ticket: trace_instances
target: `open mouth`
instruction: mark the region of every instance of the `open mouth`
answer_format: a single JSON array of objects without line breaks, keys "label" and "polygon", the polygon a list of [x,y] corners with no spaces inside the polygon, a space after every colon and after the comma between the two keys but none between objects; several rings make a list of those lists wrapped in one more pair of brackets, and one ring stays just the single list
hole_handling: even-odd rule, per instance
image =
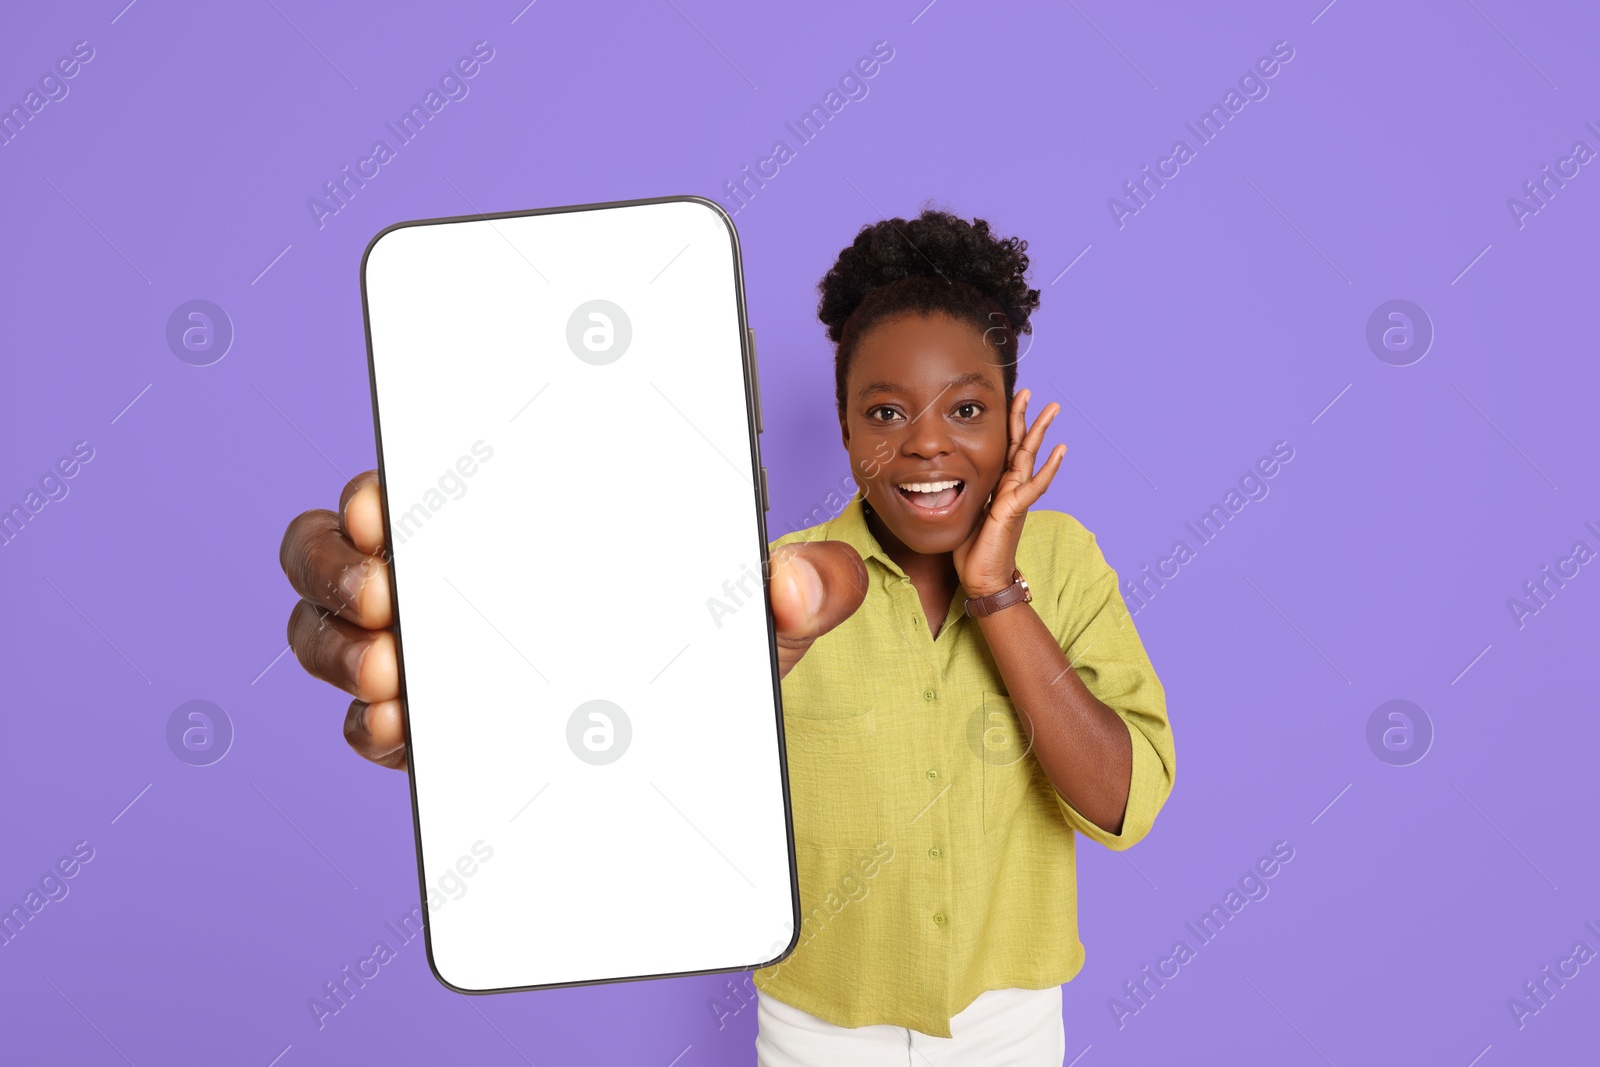
[{"label": "open mouth", "polygon": [[948,479],[928,482],[907,482],[895,484],[897,494],[912,513],[924,518],[935,519],[947,516],[955,509],[965,489],[965,483],[959,480]]}]

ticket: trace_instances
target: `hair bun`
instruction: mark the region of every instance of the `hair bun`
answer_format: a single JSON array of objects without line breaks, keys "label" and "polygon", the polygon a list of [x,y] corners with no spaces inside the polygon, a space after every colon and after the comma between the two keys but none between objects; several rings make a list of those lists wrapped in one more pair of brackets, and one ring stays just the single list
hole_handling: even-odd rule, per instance
[{"label": "hair bun", "polygon": [[864,226],[819,283],[818,318],[826,325],[830,341],[840,343],[846,323],[870,293],[911,277],[921,276],[966,283],[999,306],[1016,334],[1031,333],[1030,314],[1038,307],[1040,292],[1028,286],[1026,275],[1029,264],[1025,239],[995,237],[986,219],[968,220],[927,206],[915,219],[891,218]]}]

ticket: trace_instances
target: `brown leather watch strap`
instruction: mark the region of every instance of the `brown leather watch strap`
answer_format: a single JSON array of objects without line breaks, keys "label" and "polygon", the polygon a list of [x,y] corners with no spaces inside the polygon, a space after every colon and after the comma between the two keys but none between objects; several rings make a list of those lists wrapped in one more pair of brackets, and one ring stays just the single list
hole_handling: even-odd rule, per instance
[{"label": "brown leather watch strap", "polygon": [[1019,570],[1014,568],[1012,584],[999,592],[976,598],[971,597],[965,598],[965,611],[967,615],[975,617],[989,616],[1002,609],[1011,605],[1032,601],[1032,595],[1026,582]]}]

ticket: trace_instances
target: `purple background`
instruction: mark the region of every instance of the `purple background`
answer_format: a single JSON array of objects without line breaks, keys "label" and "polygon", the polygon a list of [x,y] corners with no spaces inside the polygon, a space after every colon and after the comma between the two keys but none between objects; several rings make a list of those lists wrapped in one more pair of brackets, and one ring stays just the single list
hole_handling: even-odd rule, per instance
[{"label": "purple background", "polygon": [[[1075,513],[1126,578],[1155,561],[1278,440],[1295,458],[1136,617],[1168,692],[1181,773],[1151,836],[1128,854],[1079,850],[1085,968],[1065,989],[1068,1058],[1084,1066],[1165,1062],[1556,1064],[1592,1057],[1600,1010],[1600,965],[1587,966],[1519,1030],[1506,1001],[1600,926],[1593,685],[1600,566],[1587,565],[1519,629],[1506,601],[1600,526],[1592,431],[1600,166],[1587,165],[1519,229],[1506,202],[1600,123],[1594,16],[1576,3],[1333,3],[980,5],[640,3],[618,10],[558,2],[339,7],[289,0],[213,5],[113,1],[8,11],[0,31],[0,103],[13,104],[79,39],[96,55],[0,154],[5,272],[0,298],[5,374],[0,502],[9,508],[79,439],[96,455],[0,554],[4,635],[0,899],[8,908],[80,839],[97,854],[0,954],[6,1062],[320,1064],[379,1062],[753,1064],[754,1008],[718,1024],[708,1005],[737,974],[475,998],[451,995],[431,975],[416,941],[319,1031],[306,1002],[418,902],[406,779],[355,759],[339,736],[346,699],[280,655],[292,596],[276,561],[284,525],[375,463],[357,272],[368,239],[397,220],[687,193],[713,197],[782,137],[797,153],[736,215],[761,363],[774,538],[798,524],[848,472],[834,413],[830,349],[814,316],[816,281],[861,225],[936,203],[1027,238],[1043,302],[1019,381],[1064,408],[1049,436],[1071,450],[1042,506]],[[319,230],[305,204],[480,39],[496,53],[455,100]],[[1269,888],[1120,1029],[1107,1002],[1170,946],[1278,840],[1296,849]],[[1106,202],[1168,147],[1279,39],[1296,52],[1255,100],[1120,229]],[[164,739],[172,710],[196,698],[224,707],[237,734],[225,759],[204,768],[179,762]],[[200,297],[226,309],[237,339],[214,366],[181,363],[164,340],[172,310]],[[1396,297],[1425,308],[1437,337],[1420,363],[1388,366],[1365,343],[1368,315]],[[1415,701],[1436,731],[1425,759],[1392,767],[1367,746],[1367,719],[1389,699]],[[809,145],[785,129],[881,39],[895,55]]]}]

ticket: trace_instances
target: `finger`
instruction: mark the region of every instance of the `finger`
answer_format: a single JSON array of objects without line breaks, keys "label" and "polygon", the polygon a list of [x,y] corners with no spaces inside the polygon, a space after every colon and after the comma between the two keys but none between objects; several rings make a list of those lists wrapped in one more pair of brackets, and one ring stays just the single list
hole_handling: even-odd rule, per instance
[{"label": "finger", "polygon": [[1026,506],[1030,506],[1039,500],[1048,489],[1063,460],[1068,447],[1063,444],[1058,444],[1047,459],[1044,465],[1034,477],[1019,490],[1019,494],[1025,494]]},{"label": "finger", "polygon": [[363,552],[387,560],[378,474],[374,469],[358,475],[349,482],[341,493],[339,513],[343,530],[352,543]]},{"label": "finger", "polygon": [[305,600],[300,600],[292,611],[288,625],[288,640],[302,666],[308,673],[368,702],[394,699],[398,696],[399,679],[393,634],[387,630],[365,630]]},{"label": "finger", "polygon": [[841,541],[793,542],[778,548],[772,555],[769,589],[778,641],[780,676],[786,676],[817,638],[835,628],[858,609],[867,594],[867,571],[856,549]]},{"label": "finger", "polygon": [[1018,448],[1015,460],[1014,467],[1024,482],[1032,477],[1038,449],[1042,444],[1046,430],[1060,410],[1060,405],[1052,401],[1040,414]]},{"label": "finger", "polygon": [[345,718],[343,730],[345,738],[355,752],[370,761],[392,769],[403,770],[407,768],[403,710],[398,700],[387,700],[368,703],[358,699],[351,703]]},{"label": "finger", "polygon": [[1014,396],[1011,410],[1009,414],[1007,466],[1012,464],[1018,447],[1025,435],[1026,425],[1025,413],[1028,400],[1032,392],[1024,387]]},{"label": "finger", "polygon": [[831,630],[854,612],[865,598],[867,578],[865,566],[855,549],[843,541],[793,542],[780,547],[772,554],[770,578],[774,614],[779,635],[794,638],[816,637]]},{"label": "finger", "polygon": [[[378,630],[392,624],[392,600],[387,563],[366,553],[347,536],[336,513],[321,508],[303,513],[290,522],[280,547],[280,563],[293,588],[303,598],[359,626]],[[358,493],[352,503],[362,499]]]}]

